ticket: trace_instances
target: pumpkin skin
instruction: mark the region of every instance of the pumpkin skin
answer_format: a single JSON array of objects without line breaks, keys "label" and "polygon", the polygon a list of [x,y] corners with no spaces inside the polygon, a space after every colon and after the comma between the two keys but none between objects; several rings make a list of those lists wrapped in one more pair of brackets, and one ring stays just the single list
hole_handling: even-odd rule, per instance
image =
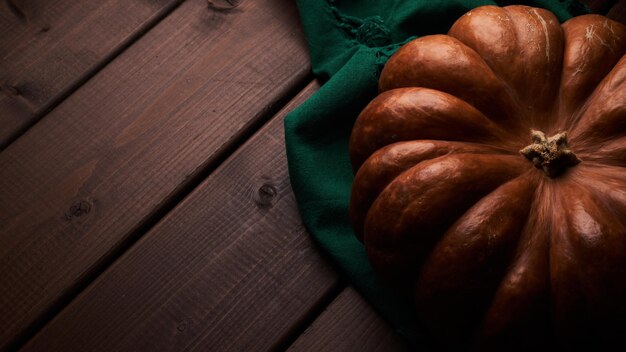
[{"label": "pumpkin skin", "polygon": [[[396,288],[414,298],[418,313],[429,333],[440,347],[486,350],[516,350],[551,347],[577,349],[590,345],[595,350],[623,345],[626,334],[626,55],[626,26],[600,15],[587,15],[574,18],[561,25],[552,13],[542,9],[516,5],[504,7],[486,6],[474,9],[457,20],[446,35],[423,36],[406,44],[391,57],[380,74],[379,94],[359,115],[350,137],[350,156],[355,174],[350,203],[350,216],[356,236],[363,242],[373,269]],[[543,131],[547,137],[567,133],[565,145],[579,160],[550,175],[519,151],[532,144],[531,130]]]}]

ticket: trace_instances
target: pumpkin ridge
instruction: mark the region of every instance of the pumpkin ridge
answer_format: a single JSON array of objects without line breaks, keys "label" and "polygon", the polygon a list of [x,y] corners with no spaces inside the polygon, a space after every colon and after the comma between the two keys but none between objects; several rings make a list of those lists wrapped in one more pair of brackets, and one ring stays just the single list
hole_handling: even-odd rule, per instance
[{"label": "pumpkin ridge", "polygon": [[[555,121],[555,116],[549,114],[537,120],[537,113],[553,111],[556,104],[560,87],[561,74],[563,65],[563,59],[564,37],[562,28],[555,16],[546,10],[522,5],[510,5],[502,8],[508,14],[509,22],[515,35],[516,53],[513,64],[517,65],[516,69],[508,72],[525,72],[512,82],[517,95],[523,103],[520,114],[529,114],[528,126],[535,128],[546,128]],[[542,73],[539,75],[532,71],[525,71],[531,66]],[[534,46],[539,50],[533,54],[526,55],[527,50],[532,53]],[[522,30],[520,27],[522,23],[526,26]],[[537,33],[535,37],[527,33]],[[551,44],[552,39],[556,41]]]},{"label": "pumpkin ridge", "polygon": [[[455,36],[451,36],[460,42],[475,54],[493,74],[497,79],[506,93],[510,97],[513,104],[511,107],[511,117],[501,120],[492,118],[483,112],[483,114],[497,125],[512,128],[520,127],[520,115],[523,105],[520,97],[515,88],[496,71],[494,69],[477,50]],[[454,94],[442,90],[442,92],[450,94],[458,98],[482,112],[480,109],[470,102]]]},{"label": "pumpkin ridge", "polygon": [[[468,43],[466,38],[460,36],[463,32],[457,34],[453,33],[456,29],[457,25],[464,17],[475,13],[482,8],[477,8],[478,9],[471,10],[454,23],[450,30],[448,31],[448,35],[460,41],[464,45],[475,53],[491,71],[500,82],[515,104],[515,109],[512,109],[515,113],[511,121],[518,121],[521,116],[517,116],[522,110],[522,104],[519,96],[516,90],[503,76],[500,72],[494,68],[476,48]],[[503,14],[511,21],[510,14],[502,8],[488,5],[483,7],[484,8],[494,8],[502,10]],[[518,41],[517,34],[514,30],[513,32],[516,37],[515,42],[517,47]],[[491,119],[497,124],[499,121]]]},{"label": "pumpkin ridge", "polygon": [[626,291],[626,284],[623,279],[626,258],[623,254],[626,250],[626,226],[613,216],[603,202],[598,202],[596,193],[576,182],[570,181],[562,184],[559,194],[562,205],[570,207],[570,211],[565,213],[560,226],[555,227],[556,232],[552,240],[561,240],[557,248],[567,247],[567,260],[563,259],[562,251],[552,252],[551,256],[560,255],[558,262],[567,265],[555,274],[553,269],[551,280],[559,284],[561,288],[554,293],[557,325],[567,334],[572,336],[571,340],[574,344],[592,340],[601,341],[621,330],[622,336],[626,329],[626,304],[622,301]]},{"label": "pumpkin ridge", "polygon": [[[567,45],[564,50],[562,80],[561,78],[559,100],[560,129],[572,129],[585,110],[586,104],[601,84],[602,80],[612,71],[626,51],[626,27],[620,23],[595,14],[590,14],[572,18],[562,25]],[[592,41],[589,35],[597,40]]]},{"label": "pumpkin ridge", "polygon": [[[477,201],[508,180],[513,179],[531,168],[524,159],[518,156],[469,154],[451,154],[436,159],[425,161],[402,173],[387,185],[371,206],[365,220],[364,242],[374,267],[392,282],[399,277],[410,277],[414,275],[405,271],[416,271],[415,262],[423,260],[422,255],[434,244],[434,240],[442,234]],[[395,253],[395,263],[379,262],[374,253],[383,251]],[[464,197],[455,197],[461,190],[465,193]],[[429,207],[418,206],[420,203],[429,204]],[[446,204],[445,211],[441,208]]]},{"label": "pumpkin ridge", "polygon": [[368,211],[375,200],[388,184],[401,173],[425,161],[452,154],[500,154],[515,155],[512,151],[485,144],[479,144],[466,142],[431,140],[412,140],[393,143],[376,151],[359,167],[352,185],[349,213],[351,222],[357,238],[362,241],[363,237],[363,223]]},{"label": "pumpkin ridge", "polygon": [[[541,114],[548,110],[554,110],[559,92],[559,83],[563,64],[561,59],[563,42],[563,33],[558,21],[553,15],[542,10],[526,6],[514,5],[505,7],[485,6],[471,10],[456,21],[448,33],[474,51],[485,63],[501,82],[515,102],[515,124],[508,126],[545,129],[556,118],[551,114]],[[527,65],[532,65],[525,74],[518,74],[510,67],[519,67],[522,72]],[[532,68],[545,72],[549,77],[536,73]],[[525,23],[527,27],[520,28],[520,23]],[[515,18],[521,18],[520,22]]]},{"label": "pumpkin ridge", "polygon": [[577,143],[602,142],[612,138],[626,134],[626,87],[626,54],[612,69],[608,75],[600,82],[586,103],[586,107],[572,130],[572,140]]},{"label": "pumpkin ridge", "polygon": [[571,178],[573,182],[583,188],[590,190],[596,202],[606,209],[608,212],[612,213],[614,218],[621,222],[622,226],[626,226],[626,177],[621,167],[615,167],[603,165],[599,167],[587,164],[585,168],[580,168]]},{"label": "pumpkin ridge", "polygon": [[[536,185],[540,180],[535,174],[528,171],[502,184],[484,196],[474,204],[449,227],[437,242],[421,269],[416,289],[416,302],[421,311],[429,312],[424,316],[426,325],[452,325],[468,333],[481,320],[498,288],[509,270],[509,265],[513,260],[533,204]],[[442,330],[445,335],[454,336],[463,331],[451,331],[447,328]],[[462,345],[468,341],[457,341]],[[512,211],[515,215],[509,216]]]},{"label": "pumpkin ridge", "polygon": [[[491,303],[484,313],[476,332],[479,346],[486,348],[503,343],[513,343],[523,345],[532,343],[534,348],[539,349],[549,343],[550,327],[550,282],[548,273],[549,263],[549,223],[534,214],[545,214],[545,209],[550,209],[552,194],[543,192],[546,186],[544,178],[530,173],[526,174],[536,183],[525,224],[521,230],[514,252],[502,278],[494,291]],[[535,341],[529,340],[532,336]]]},{"label": "pumpkin ridge", "polygon": [[[412,88],[399,88],[382,93],[369,103],[356,120],[350,139],[350,158],[355,172],[365,160],[377,150],[387,145],[400,141],[423,139],[446,140],[490,144],[515,150],[522,139],[501,128],[473,106],[453,95],[429,88],[414,87]],[[450,124],[456,125],[456,128],[450,128]]]},{"label": "pumpkin ridge", "polygon": [[[423,87],[449,94],[466,103],[482,113],[491,121],[508,120],[513,123],[517,120],[508,113],[515,109],[516,103],[500,80],[477,52],[454,37],[439,34],[420,37],[408,43],[392,55],[382,70],[379,81],[379,94],[391,89],[406,87]],[[433,70],[432,65],[439,66],[437,70]],[[448,50],[439,50],[444,47]],[[441,56],[447,57],[442,60]]]},{"label": "pumpkin ridge", "polygon": [[[460,154],[452,154],[459,159],[466,156],[473,155],[477,156],[483,154],[469,154],[464,153]],[[430,161],[434,164],[439,162],[440,158],[442,161],[446,158],[452,156],[449,154],[432,160]],[[507,179],[506,179],[494,186],[492,185],[491,191],[488,191],[490,192],[502,185],[503,183],[507,182]],[[408,205],[404,210],[405,212],[408,208],[412,208],[414,206],[419,205],[415,203],[417,201],[414,201]],[[396,177],[396,179],[402,177],[403,174],[411,171],[412,168],[410,168]],[[405,215],[404,211],[403,214],[399,217],[399,221],[396,224],[398,227],[400,222],[401,223],[403,218]],[[481,197],[477,199],[482,199],[482,197]],[[488,194],[490,193],[487,193],[484,195]]]},{"label": "pumpkin ridge", "polygon": [[[586,122],[582,119],[588,114],[589,109],[591,109],[597,104],[601,105],[601,102],[596,102],[594,101],[600,98],[596,98],[596,94],[601,96],[602,83],[608,78],[610,74],[617,66],[618,62],[603,79],[602,81],[600,81],[585,100],[571,116],[571,117],[568,121],[567,129],[572,131],[572,135],[578,139],[582,139],[587,136],[581,137],[578,136],[578,133],[582,134],[586,131],[580,131],[579,133],[580,128],[579,128],[581,121]],[[618,94],[617,90],[611,93]]]},{"label": "pumpkin ridge", "polygon": [[615,138],[602,143],[597,143],[597,145],[579,146],[575,146],[572,148],[577,155],[588,165],[607,166],[626,168],[626,131],[620,135],[622,136],[615,136]]}]

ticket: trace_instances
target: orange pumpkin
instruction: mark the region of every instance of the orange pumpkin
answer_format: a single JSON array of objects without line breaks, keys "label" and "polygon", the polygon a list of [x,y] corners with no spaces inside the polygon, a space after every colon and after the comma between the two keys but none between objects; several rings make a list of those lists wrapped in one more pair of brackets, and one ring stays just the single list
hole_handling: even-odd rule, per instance
[{"label": "orange pumpkin", "polygon": [[574,18],[561,25],[552,13],[542,9],[523,6],[483,6],[464,14],[445,35],[424,36],[406,44],[391,57],[380,75],[379,94],[359,115],[350,138],[350,156],[356,174],[351,195],[350,215],[356,235],[362,240],[374,269],[396,287],[414,296],[418,312],[432,336],[443,346],[474,346],[480,349],[520,349],[532,347],[578,347],[590,344],[597,350],[618,342],[623,347],[626,336],[626,60],[626,27],[600,15],[587,15]]}]

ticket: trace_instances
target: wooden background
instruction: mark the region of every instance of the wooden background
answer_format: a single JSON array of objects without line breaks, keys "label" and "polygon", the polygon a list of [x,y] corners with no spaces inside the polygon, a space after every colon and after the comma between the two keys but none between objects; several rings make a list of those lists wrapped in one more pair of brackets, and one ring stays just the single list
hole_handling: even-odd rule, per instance
[{"label": "wooden background", "polygon": [[[289,0],[247,0],[234,7],[225,0],[144,0],[140,1],[4,0],[0,4],[0,350],[53,351],[173,350],[312,350],[399,351],[407,347],[316,247],[302,226],[289,182],[282,127],[283,118],[320,87],[311,75],[307,49],[295,5]],[[626,22],[626,1],[587,1],[592,11]]]}]

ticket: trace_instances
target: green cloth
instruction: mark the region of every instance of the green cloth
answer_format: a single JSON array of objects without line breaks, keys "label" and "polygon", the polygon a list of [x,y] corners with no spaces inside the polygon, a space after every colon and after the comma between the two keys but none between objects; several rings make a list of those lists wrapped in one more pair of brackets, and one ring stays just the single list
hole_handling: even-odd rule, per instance
[{"label": "green cloth", "polygon": [[[291,182],[304,223],[310,233],[338,264],[360,291],[414,348],[427,349],[425,340],[409,302],[391,292],[373,273],[366,256],[363,245],[353,235],[347,212],[353,175],[348,154],[348,139],[355,119],[368,102],[376,96],[378,75],[389,56],[402,44],[417,36],[446,32],[458,17],[472,8],[487,4],[505,6],[513,1],[449,0],[353,0],[349,1],[317,0],[297,0],[301,18],[308,41],[314,74],[325,83],[318,92],[285,118],[285,129],[287,152]],[[551,10],[561,21],[588,11],[584,6],[575,1],[535,0],[521,3]]]}]

